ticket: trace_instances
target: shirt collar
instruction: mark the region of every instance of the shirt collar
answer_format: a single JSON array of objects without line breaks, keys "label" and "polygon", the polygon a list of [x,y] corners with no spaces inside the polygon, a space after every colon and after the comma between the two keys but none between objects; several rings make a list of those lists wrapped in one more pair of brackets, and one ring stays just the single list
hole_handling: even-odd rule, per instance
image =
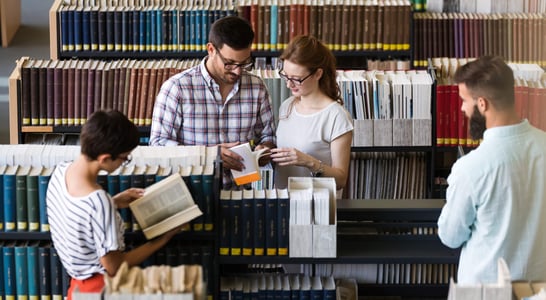
[{"label": "shirt collar", "polygon": [[531,127],[527,119],[523,119],[520,123],[512,125],[494,127],[486,130],[484,133],[484,140],[486,139],[500,137],[511,136],[520,134],[525,131],[530,129]]}]

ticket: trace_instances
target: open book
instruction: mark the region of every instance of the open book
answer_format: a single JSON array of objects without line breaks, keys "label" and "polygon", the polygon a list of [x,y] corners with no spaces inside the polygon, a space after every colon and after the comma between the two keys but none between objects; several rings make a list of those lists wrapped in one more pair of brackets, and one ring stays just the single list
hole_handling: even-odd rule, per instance
[{"label": "open book", "polygon": [[242,185],[260,180],[261,179],[260,168],[258,161],[263,156],[270,153],[263,153],[268,149],[264,149],[253,151],[252,150],[249,143],[238,145],[229,149],[242,157],[244,166],[243,171],[231,170],[234,181],[237,185]]},{"label": "open book", "polygon": [[203,215],[198,206],[195,204],[190,192],[179,173],[175,173],[146,188],[144,195],[129,204],[131,210],[147,239],[151,239],[192,220],[197,217]]}]

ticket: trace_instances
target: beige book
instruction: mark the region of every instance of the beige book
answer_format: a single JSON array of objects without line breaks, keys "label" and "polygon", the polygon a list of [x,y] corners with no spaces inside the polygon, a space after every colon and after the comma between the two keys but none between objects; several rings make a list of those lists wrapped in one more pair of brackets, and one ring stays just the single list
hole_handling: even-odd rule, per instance
[{"label": "beige book", "polygon": [[195,203],[188,188],[178,173],[174,173],[168,177],[146,188],[144,195],[140,198],[134,201],[129,205],[132,212],[147,239],[151,239],[192,220],[203,214]]}]

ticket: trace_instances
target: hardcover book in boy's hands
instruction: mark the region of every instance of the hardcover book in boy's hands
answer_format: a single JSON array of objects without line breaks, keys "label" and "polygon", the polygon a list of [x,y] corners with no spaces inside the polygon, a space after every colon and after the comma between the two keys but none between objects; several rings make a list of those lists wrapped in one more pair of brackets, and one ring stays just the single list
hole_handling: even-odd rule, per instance
[{"label": "hardcover book in boy's hands", "polygon": [[133,214],[147,239],[151,239],[192,220],[197,217],[202,215],[202,212],[195,203],[190,192],[179,173],[175,173],[162,180],[146,188],[143,196],[130,203],[129,206]]},{"label": "hardcover book in boy's hands", "polygon": [[260,157],[269,154],[264,152],[269,149],[264,149],[253,151],[252,150],[249,143],[238,145],[229,149],[242,157],[244,166],[242,171],[232,170],[231,171],[234,181],[238,185],[242,185],[260,180],[261,180],[259,161]]}]

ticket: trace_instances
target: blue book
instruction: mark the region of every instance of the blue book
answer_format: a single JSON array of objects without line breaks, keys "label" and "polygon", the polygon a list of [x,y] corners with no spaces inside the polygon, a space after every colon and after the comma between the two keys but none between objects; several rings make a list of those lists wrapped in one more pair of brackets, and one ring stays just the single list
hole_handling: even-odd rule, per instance
[{"label": "blue book", "polygon": [[4,212],[4,230],[8,232],[16,230],[16,200],[17,202],[16,193],[16,173],[18,169],[18,166],[8,166],[5,172],[4,171],[3,182],[4,206],[3,208]]},{"label": "blue book", "polygon": [[150,35],[150,39],[148,44],[147,42],[147,47],[149,44],[150,48],[150,51],[157,51],[157,30],[158,32],[157,26],[159,22],[156,21],[156,12],[155,10],[151,10],[148,12],[148,16],[150,27],[149,31]]},{"label": "blue book", "polygon": [[30,171],[30,166],[23,166],[18,169],[16,176],[16,204],[15,202],[16,210],[16,217],[15,215],[16,223],[16,231],[28,231],[28,219],[27,196],[27,176]]},{"label": "blue book", "polygon": [[[139,188],[145,188],[144,175],[145,170],[145,166],[136,166],[130,176],[130,187]],[[132,213],[131,215],[131,230],[133,231],[137,231],[141,229],[136,219],[132,217]]]},{"label": "blue book", "polygon": [[289,197],[287,189],[277,189],[277,231],[276,229],[277,237],[277,243],[278,255],[283,256],[288,255],[289,231]]},{"label": "blue book", "polygon": [[156,182],[156,178],[159,171],[159,166],[157,165],[153,165],[155,166],[147,166],[144,172],[144,187],[148,187],[152,185]]},{"label": "blue book", "polygon": [[75,50],[74,27],[74,20],[75,10],[68,8],[66,11],[67,23],[65,29],[66,30],[68,31],[67,36],[68,38],[67,43],[68,47],[68,51],[73,51]]},{"label": "blue book", "polygon": [[16,286],[17,282],[16,277],[15,254],[15,245],[12,241],[10,244],[7,244],[2,247],[3,261],[3,267],[4,289],[4,295],[5,299],[15,299],[17,291],[16,290]]},{"label": "blue book", "polygon": [[133,34],[132,29],[133,31],[133,11],[129,10],[124,10],[122,13],[122,51],[132,51],[133,49]]},{"label": "blue book", "polygon": [[42,232],[49,232],[50,230],[47,214],[46,205],[47,188],[54,168],[44,168],[38,177],[38,198],[40,230]]},{"label": "blue book", "polygon": [[202,176],[202,190],[203,200],[201,209],[203,213],[204,225],[204,231],[213,231],[214,227],[214,222],[215,218],[214,209],[214,165],[209,165],[204,168]]},{"label": "blue book", "polygon": [[60,12],[61,34],[61,50],[64,51],[69,51],[69,21],[69,12],[67,8],[68,7],[64,7]]},{"label": "blue book", "polygon": [[40,283],[39,260],[39,253],[38,249],[39,242],[33,242],[28,244],[26,248],[27,262],[28,286],[28,295],[30,300],[39,299],[40,294],[39,287]]},{"label": "blue book", "polygon": [[98,50],[99,38],[99,34],[98,13],[98,9],[95,8],[90,11],[90,24],[89,28],[90,50],[92,51],[96,51]]},{"label": "blue book", "polygon": [[87,6],[82,12],[82,23],[81,27],[82,27],[81,31],[82,43],[82,50],[87,51],[91,49],[90,25],[91,19],[91,11]]},{"label": "blue book", "polygon": [[74,49],[76,51],[80,51],[83,49],[82,36],[83,11],[79,8],[74,10],[73,11],[73,16],[74,18],[73,23]]},{"label": "blue book", "polygon": [[[203,212],[207,211],[204,208],[205,204],[203,182],[203,166],[193,166],[191,173],[189,177],[189,183],[190,183],[188,187],[191,193],[195,203],[199,208]],[[193,231],[203,231],[204,227],[204,216],[202,215],[191,221]]]},{"label": "blue book", "polygon": [[[5,284],[4,277],[4,258],[0,259],[0,296],[3,297],[5,296],[5,292],[4,285]],[[0,241],[0,253],[2,256],[3,258],[3,253],[4,241]],[[4,299],[6,298],[1,298]]]},{"label": "blue book", "polygon": [[191,29],[192,31],[191,22],[192,24],[191,17],[191,13],[190,9],[185,11],[185,15],[184,22],[185,22],[184,29],[184,51],[190,51],[191,49]]},{"label": "blue book", "polygon": [[231,190],[221,190],[220,194],[219,205],[219,242],[219,255],[229,255],[231,243],[230,244],[231,217],[231,208],[230,204],[231,198]]},{"label": "blue book", "polygon": [[202,25],[203,15],[204,11],[200,8],[198,7],[195,11],[195,18],[194,22],[195,26],[194,28],[195,32],[195,50],[197,51],[201,51],[202,49],[202,40],[203,42],[202,33]]},{"label": "blue book", "polygon": [[111,8],[107,8],[106,15],[106,51],[114,51],[115,47],[115,40],[114,21],[115,23],[114,16],[114,12]]},{"label": "blue book", "polygon": [[123,14],[119,7],[114,9],[116,10],[113,13],[113,19],[114,25],[113,23],[114,43],[114,51],[121,51],[122,49],[123,41],[122,43],[123,32],[123,28],[122,22]]},{"label": "blue book", "polygon": [[254,244],[254,256],[261,256],[265,255],[265,219],[265,203],[266,201],[265,190],[255,190],[254,193],[253,221],[254,235],[253,246]]},{"label": "blue book", "polygon": [[[122,192],[126,190],[131,187],[131,177],[135,166],[127,166],[122,169],[119,174],[119,192]],[[122,218],[126,232],[132,230],[132,215],[129,208],[120,208],[120,214]]]},{"label": "blue book", "polygon": [[186,12],[183,10],[179,10],[178,13],[178,30],[177,34],[178,38],[178,50],[181,51],[185,51],[185,38],[186,18]]},{"label": "blue book", "polygon": [[139,43],[138,50],[141,51],[147,51],[146,46],[150,44],[149,43],[148,36],[149,36],[148,25],[149,20],[148,19],[148,13],[146,10],[142,10],[139,14],[139,22],[138,20],[139,26]]},{"label": "blue book", "polygon": [[39,187],[38,178],[42,171],[43,167],[32,167],[30,171],[26,177],[26,187],[27,213],[28,227],[28,231],[35,232],[40,231],[40,218],[39,195]]},{"label": "blue book", "polygon": [[107,18],[107,14],[105,10],[101,8],[98,12],[97,22],[98,41],[98,50],[101,51],[106,51],[107,49],[107,38],[106,34],[107,26],[106,28]]},{"label": "blue book", "polygon": [[168,51],[172,50],[172,46],[170,42],[171,38],[171,28],[172,24],[171,22],[172,20],[170,15],[171,11],[169,10],[164,9],[159,12],[161,21],[160,28],[159,33],[160,31],[159,38],[160,46],[159,51]]},{"label": "blue book", "polygon": [[278,221],[277,210],[277,194],[275,189],[264,190],[266,194],[265,207],[265,240],[266,256],[277,256],[277,234],[277,225]]},{"label": "blue book", "polygon": [[190,14],[190,25],[189,23],[190,29],[190,38],[189,43],[190,47],[189,51],[196,51],[196,43],[197,39],[196,32],[197,34],[197,29],[196,29],[198,25],[197,22],[197,9],[193,9],[189,12]]},{"label": "blue book", "polygon": [[337,298],[336,295],[336,287],[335,283],[334,278],[330,276],[331,277],[326,277],[322,278],[323,298],[321,299],[328,300],[334,300]]},{"label": "blue book", "polygon": [[319,276],[315,276],[311,278],[311,287],[309,292],[310,298],[312,300],[323,300],[324,292],[323,292],[321,280]]},{"label": "blue book", "polygon": [[15,263],[16,290],[17,299],[25,299],[28,294],[28,286],[27,281],[28,275],[27,252],[27,243],[19,243],[14,247]]},{"label": "blue book", "polygon": [[277,51],[278,28],[277,23],[278,25],[278,6],[275,1],[275,4],[272,4],[270,8],[270,50],[273,51]]},{"label": "blue book", "polygon": [[171,23],[171,30],[170,32],[171,36],[170,41],[171,39],[171,47],[173,51],[175,51],[179,50],[178,29],[179,28],[178,23],[179,16],[178,15],[178,11],[174,9],[170,11]]},{"label": "blue book", "polygon": [[62,288],[63,290],[62,281],[62,265],[59,258],[56,250],[54,247],[50,247],[50,267],[51,289],[51,293],[52,299],[62,299]]},{"label": "blue book", "polygon": [[50,264],[51,266],[50,252],[51,245],[48,241],[47,243],[39,245],[38,250],[38,272],[40,280],[39,283],[39,288],[41,299],[50,299],[51,293],[51,271]]},{"label": "blue book", "polygon": [[153,41],[154,43],[155,33],[152,31],[155,27],[154,23],[155,24],[153,16],[153,11],[151,10],[146,10],[146,14],[145,29],[146,37],[145,42],[146,40],[145,47],[145,51],[152,51]]},{"label": "blue book", "polygon": [[254,190],[243,190],[242,200],[241,207],[241,220],[242,242],[242,256],[253,256],[254,244],[253,245],[254,238],[253,226],[254,218],[253,213],[254,207],[253,203],[254,201]]},{"label": "blue book", "polygon": [[155,17],[154,19],[156,23],[156,36],[155,43],[157,52],[158,51],[162,51],[163,43],[163,26],[162,22],[163,18],[162,19],[163,11],[159,9],[155,9],[154,11]]},{"label": "blue book", "polygon": [[141,12],[137,11],[132,11],[132,50],[135,51],[139,51],[140,49],[140,37],[142,33],[141,29],[141,25],[140,21],[141,17]]}]

